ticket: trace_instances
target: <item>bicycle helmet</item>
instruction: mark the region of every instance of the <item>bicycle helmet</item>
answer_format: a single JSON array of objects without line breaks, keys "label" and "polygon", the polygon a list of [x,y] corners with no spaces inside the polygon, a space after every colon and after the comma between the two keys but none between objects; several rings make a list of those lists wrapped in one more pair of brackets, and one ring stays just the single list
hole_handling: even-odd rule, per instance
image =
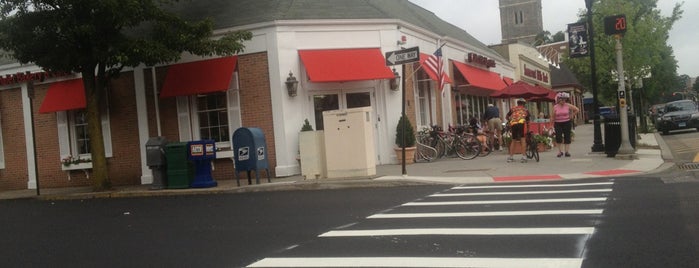
[{"label": "bicycle helmet", "polygon": [[566,92],[560,92],[556,94],[556,99],[557,101],[561,99],[567,99],[571,96],[568,95],[570,94]]},{"label": "bicycle helmet", "polygon": [[522,103],[522,104],[526,103],[526,100],[523,98],[518,98],[516,101],[516,103],[519,103],[517,104]]}]

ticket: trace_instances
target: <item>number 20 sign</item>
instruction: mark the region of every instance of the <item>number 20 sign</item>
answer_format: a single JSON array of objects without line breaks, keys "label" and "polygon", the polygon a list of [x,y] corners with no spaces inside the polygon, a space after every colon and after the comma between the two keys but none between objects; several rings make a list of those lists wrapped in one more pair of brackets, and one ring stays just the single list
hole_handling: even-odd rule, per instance
[{"label": "number 20 sign", "polygon": [[622,34],[626,32],[627,26],[625,15],[618,15],[614,16],[604,17],[604,24],[605,34],[610,35]]}]

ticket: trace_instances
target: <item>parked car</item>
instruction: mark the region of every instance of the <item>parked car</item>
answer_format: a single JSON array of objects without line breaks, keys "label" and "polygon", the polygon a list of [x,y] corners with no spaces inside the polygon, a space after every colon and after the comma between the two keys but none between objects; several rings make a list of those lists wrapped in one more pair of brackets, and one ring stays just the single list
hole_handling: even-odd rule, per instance
[{"label": "parked car", "polygon": [[691,100],[681,100],[665,103],[664,112],[658,119],[656,123],[656,129],[663,134],[666,135],[672,130],[695,128],[699,131],[699,111],[695,102]]},{"label": "parked car", "polygon": [[602,119],[608,117],[614,117],[617,115],[616,108],[617,107],[609,106],[602,106],[604,107],[599,107],[599,114]]}]

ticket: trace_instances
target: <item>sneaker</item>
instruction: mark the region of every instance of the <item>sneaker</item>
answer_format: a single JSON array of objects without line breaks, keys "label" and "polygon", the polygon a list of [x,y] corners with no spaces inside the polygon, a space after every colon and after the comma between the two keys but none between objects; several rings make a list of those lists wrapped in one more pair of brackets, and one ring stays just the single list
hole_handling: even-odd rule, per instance
[{"label": "sneaker", "polygon": [[521,163],[526,163],[527,161],[528,160],[524,157],[523,156],[520,160]]},{"label": "sneaker", "polygon": [[565,154],[565,157],[570,157],[571,156],[567,151]]},{"label": "sneaker", "polygon": [[562,157],[564,154],[563,152],[559,152],[557,155],[558,158]]},{"label": "sneaker", "polygon": [[507,158],[507,162],[509,163],[514,161],[513,156],[512,158],[511,156]]}]

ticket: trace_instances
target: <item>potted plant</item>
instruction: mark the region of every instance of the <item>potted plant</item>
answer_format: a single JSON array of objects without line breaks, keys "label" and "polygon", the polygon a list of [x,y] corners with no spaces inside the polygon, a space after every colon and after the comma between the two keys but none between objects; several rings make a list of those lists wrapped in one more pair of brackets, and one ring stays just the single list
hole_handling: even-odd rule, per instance
[{"label": "potted plant", "polygon": [[551,148],[552,148],[552,138],[548,136],[544,135],[540,135],[538,134],[533,136],[533,138],[537,143],[538,148],[537,148],[539,152],[545,151]]},{"label": "potted plant", "polygon": [[410,163],[414,162],[414,154],[416,149],[415,144],[416,143],[414,129],[407,116],[403,115],[399,120],[396,130],[396,136],[395,143],[397,147],[394,149],[396,153],[397,160],[402,164],[402,151],[404,147],[406,152],[405,155],[406,156],[405,163]]}]

